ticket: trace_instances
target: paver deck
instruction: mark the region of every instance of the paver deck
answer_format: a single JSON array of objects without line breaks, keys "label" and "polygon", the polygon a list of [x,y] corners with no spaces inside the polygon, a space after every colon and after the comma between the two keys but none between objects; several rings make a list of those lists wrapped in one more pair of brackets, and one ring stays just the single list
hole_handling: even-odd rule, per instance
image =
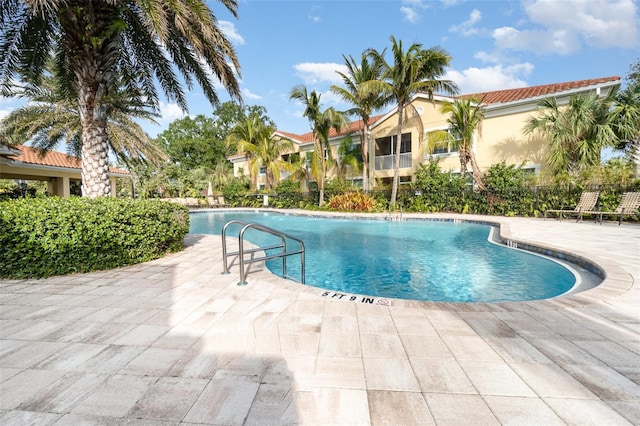
[{"label": "paver deck", "polygon": [[334,300],[321,296],[321,290],[283,280],[255,267],[245,287],[238,287],[237,264],[230,275],[222,275],[220,236],[188,235],[185,251],[158,260],[121,269],[45,279],[0,281],[0,423],[4,425],[138,424],[143,425],[197,424],[414,425],[572,424],[617,425],[640,424],[640,257],[640,225],[594,224],[551,220],[448,215],[428,215],[434,217],[501,221],[503,234],[511,239],[574,253],[598,265],[608,275],[600,286],[582,293],[539,302],[488,304],[453,304],[394,300],[389,307]]}]

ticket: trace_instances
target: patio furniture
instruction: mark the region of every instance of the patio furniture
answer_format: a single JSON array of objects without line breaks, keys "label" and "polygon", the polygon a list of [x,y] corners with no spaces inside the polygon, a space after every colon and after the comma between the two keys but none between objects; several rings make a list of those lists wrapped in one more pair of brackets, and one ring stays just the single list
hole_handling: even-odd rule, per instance
[{"label": "patio furniture", "polygon": [[577,217],[577,222],[582,221],[583,213],[587,213],[596,214],[593,210],[597,203],[599,195],[599,192],[583,192],[578,203],[574,209],[555,209],[546,210],[544,214],[544,218],[546,219],[549,212],[556,213],[558,214],[558,219],[562,220],[564,214],[570,215],[575,214]]},{"label": "patio furniture", "polygon": [[603,215],[611,215],[618,216],[618,222],[620,226],[624,216],[630,216],[638,212],[640,208],[640,192],[627,192],[622,195],[621,201],[614,211],[606,212],[608,211],[586,211],[582,213],[596,214],[598,220],[602,225],[602,219]]}]

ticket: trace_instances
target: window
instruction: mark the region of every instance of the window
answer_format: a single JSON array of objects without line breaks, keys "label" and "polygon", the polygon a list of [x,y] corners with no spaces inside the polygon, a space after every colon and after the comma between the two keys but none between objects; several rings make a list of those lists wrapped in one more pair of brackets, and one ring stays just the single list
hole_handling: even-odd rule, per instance
[{"label": "window", "polygon": [[[395,155],[397,135],[393,135],[395,136],[391,136],[380,138],[375,139],[375,156]],[[400,149],[401,153],[411,153],[411,133],[406,133],[401,135],[402,136]]]},{"label": "window", "polygon": [[[458,152],[457,146],[458,144],[452,141],[448,140],[439,142],[435,145],[432,155],[444,155],[456,153]],[[451,134],[451,129],[446,129],[450,136]],[[459,137],[456,141],[459,141]]]},{"label": "window", "polygon": [[260,166],[259,173],[261,175],[265,175],[267,170],[266,166],[262,166],[261,168]]},{"label": "window", "polygon": [[528,164],[523,166],[522,167],[523,172],[524,171],[527,176],[534,176],[539,174],[540,172],[540,164]]},{"label": "window", "polygon": [[[361,163],[363,162],[362,156],[359,143],[353,143],[355,144],[351,144],[349,148],[347,149],[347,153],[351,154],[354,157]],[[341,162],[345,155],[344,155],[339,152],[338,153],[338,161]]]},{"label": "window", "polygon": [[300,158],[300,154],[298,153],[289,153],[291,154],[286,154],[282,155],[282,160],[291,164],[295,164],[295,163],[299,162]]}]

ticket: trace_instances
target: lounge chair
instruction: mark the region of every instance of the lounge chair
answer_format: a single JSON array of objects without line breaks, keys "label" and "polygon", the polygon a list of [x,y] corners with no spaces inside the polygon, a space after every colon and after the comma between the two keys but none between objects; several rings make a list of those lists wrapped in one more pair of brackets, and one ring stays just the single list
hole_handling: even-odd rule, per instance
[{"label": "lounge chair", "polygon": [[586,211],[583,213],[595,214],[601,225],[603,215],[611,215],[618,216],[618,222],[620,226],[624,216],[630,216],[638,212],[640,208],[640,192],[627,192],[622,195],[621,201],[614,211],[606,212],[608,211]]},{"label": "lounge chair", "polygon": [[573,214],[577,216],[577,220],[578,222],[582,221],[582,217],[584,213],[593,213],[594,208],[596,205],[598,200],[599,192],[583,192],[578,203],[575,208],[571,210],[566,209],[552,210],[554,209],[546,210],[544,214],[544,218],[546,219],[549,212],[556,213],[558,214],[558,219],[562,220],[564,214],[571,215]]}]

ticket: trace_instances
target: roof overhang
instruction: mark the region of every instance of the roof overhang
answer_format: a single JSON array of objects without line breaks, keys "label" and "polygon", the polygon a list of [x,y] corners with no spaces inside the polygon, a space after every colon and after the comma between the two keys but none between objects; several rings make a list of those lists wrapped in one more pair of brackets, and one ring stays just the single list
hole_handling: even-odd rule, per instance
[{"label": "roof overhang", "polygon": [[620,80],[605,82],[557,92],[503,103],[494,103],[484,106],[485,118],[490,118],[507,114],[512,114],[522,112],[526,112],[537,109],[539,102],[547,98],[552,97],[557,99],[559,105],[563,105],[568,103],[571,96],[591,92],[596,92],[598,96],[607,96],[613,90],[619,88],[621,84]]},{"label": "roof overhang", "polygon": [[[7,168],[17,168],[29,170],[50,171],[52,175],[63,173],[68,174],[77,174],[79,179],[81,176],[81,169],[77,168],[46,165],[28,163],[13,159],[9,159],[4,157],[0,157],[0,165],[4,169],[0,171],[0,175],[5,174],[12,174],[5,169]],[[106,176],[113,177],[122,177],[120,178],[130,177],[130,174],[121,173],[109,171]]]},{"label": "roof overhang", "polygon": [[0,155],[1,157],[8,156],[17,156],[21,154],[21,151],[19,150],[3,144],[0,144]]}]

